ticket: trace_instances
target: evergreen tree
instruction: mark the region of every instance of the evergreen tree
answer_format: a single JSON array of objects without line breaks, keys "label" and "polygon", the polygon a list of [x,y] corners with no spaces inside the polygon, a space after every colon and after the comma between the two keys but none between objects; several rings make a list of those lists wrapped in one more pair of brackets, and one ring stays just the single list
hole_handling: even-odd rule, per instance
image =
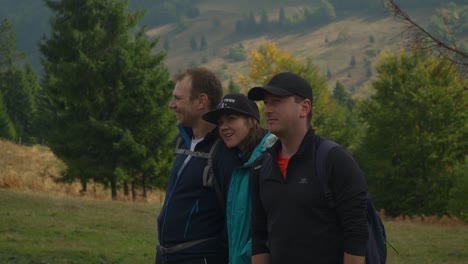
[{"label": "evergreen tree", "polygon": [[29,63],[22,62],[24,55],[16,50],[16,35],[13,30],[13,26],[8,19],[3,19],[0,24],[0,91],[3,95],[3,102],[9,117],[14,127],[16,136],[21,138],[23,141],[32,142],[37,134],[34,127],[36,116],[36,95],[40,88],[36,75]]},{"label": "evergreen tree", "polygon": [[163,48],[167,51],[171,50],[170,49],[170,43],[168,38],[164,38]]},{"label": "evergreen tree", "polygon": [[264,32],[268,31],[269,25],[269,21],[267,13],[264,9],[261,14],[261,16],[259,26],[260,30],[262,30]]},{"label": "evergreen tree", "polygon": [[230,76],[228,87],[228,93],[240,93],[240,89],[239,85],[234,82],[232,76]]},{"label": "evergreen tree", "polygon": [[354,68],[355,67],[357,63],[354,55],[351,57],[350,66]]},{"label": "evergreen tree", "polygon": [[190,40],[190,46],[192,51],[194,51],[198,49],[198,46],[195,36],[192,35],[191,39]]},{"label": "evergreen tree", "polygon": [[203,33],[200,39],[200,50],[205,50],[207,48],[207,44],[206,39],[204,34]]},{"label": "evergreen tree", "polygon": [[330,69],[327,69],[327,78],[329,81],[332,77],[332,73]]},{"label": "evergreen tree", "polygon": [[4,104],[3,100],[3,96],[0,92],[0,138],[15,139],[16,137],[16,132],[12,122],[9,116],[8,115],[6,107]]},{"label": "evergreen tree", "polygon": [[21,60],[25,57],[24,53],[18,52],[16,48],[16,35],[13,26],[12,22],[7,18],[3,18],[0,22],[0,72],[11,70],[16,63]]},{"label": "evergreen tree", "polygon": [[251,11],[249,14],[246,24],[246,29],[247,33],[252,34],[256,32],[257,28],[257,24],[255,16],[253,12]]},{"label": "evergreen tree", "polygon": [[284,28],[284,27],[286,24],[286,16],[285,11],[283,7],[281,7],[279,11],[279,24],[280,28]]},{"label": "evergreen tree", "polygon": [[148,40],[142,27],[135,35],[130,33],[142,16],[142,12],[127,12],[127,1],[119,0],[53,1],[47,0],[46,5],[54,12],[51,20],[52,34],[41,41],[40,45],[45,73],[43,98],[41,106],[49,126],[48,141],[53,152],[67,164],[67,171],[62,180],[74,181],[79,178],[85,192],[87,180],[91,179],[111,187],[112,198],[116,198],[118,185],[141,185],[145,188],[147,183],[158,182],[158,178],[168,174],[168,166],[171,158],[164,154],[168,152],[174,135],[168,110],[165,106],[170,97],[171,89],[168,83],[168,72],[164,65],[164,53],[155,54],[151,53],[158,42]]}]

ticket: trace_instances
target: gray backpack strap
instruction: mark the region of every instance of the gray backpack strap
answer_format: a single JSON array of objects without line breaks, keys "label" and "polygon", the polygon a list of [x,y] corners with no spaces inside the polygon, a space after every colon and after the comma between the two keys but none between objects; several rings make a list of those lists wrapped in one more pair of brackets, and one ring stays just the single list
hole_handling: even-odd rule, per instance
[{"label": "gray backpack strap", "polygon": [[192,151],[188,149],[183,149],[179,148],[181,140],[181,137],[178,137],[176,145],[174,152],[177,154],[182,154],[190,156],[197,158],[204,158],[208,159],[210,154],[197,151]]},{"label": "gray backpack strap", "polygon": [[196,151],[191,151],[187,149],[176,149],[175,152],[177,154],[182,154],[191,156],[197,158],[204,158],[208,159],[209,157],[209,153],[205,153]]},{"label": "gray backpack strap", "polygon": [[220,139],[219,138],[215,140],[208,153],[204,152],[194,151],[192,151],[188,149],[184,149],[180,148],[181,142],[181,137],[179,136],[176,143],[175,152],[177,154],[181,154],[191,156],[195,158],[202,158],[207,159],[207,164],[204,169],[203,176],[203,186],[208,187],[212,187],[213,185],[213,177],[214,179],[212,167],[214,153],[217,147],[220,143]]},{"label": "gray backpack strap", "polygon": [[220,139],[216,139],[211,148],[209,153],[202,153],[208,155],[207,158],[207,164],[205,168],[204,167],[203,178],[203,186],[207,187],[211,187],[213,186],[217,187],[219,187],[212,183],[216,181],[213,171],[213,160],[216,148],[220,143]]}]

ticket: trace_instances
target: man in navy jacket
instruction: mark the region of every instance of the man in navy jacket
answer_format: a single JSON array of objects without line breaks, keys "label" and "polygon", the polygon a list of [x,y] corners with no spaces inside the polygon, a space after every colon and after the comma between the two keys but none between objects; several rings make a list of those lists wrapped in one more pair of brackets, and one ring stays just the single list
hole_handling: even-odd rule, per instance
[{"label": "man in navy jacket", "polygon": [[[222,203],[211,183],[207,181],[205,172],[210,151],[218,138],[218,132],[216,126],[207,122],[201,118],[203,114],[216,108],[223,95],[221,83],[217,77],[210,71],[204,68],[193,68],[176,75],[173,79],[176,83],[169,106],[175,113],[180,134],[176,146],[176,157],[171,172],[164,203],[158,218],[158,240],[156,264],[169,263],[220,264],[228,262],[225,217]],[[224,189],[229,180],[222,177],[231,175],[231,170],[241,164],[236,152],[228,149],[220,143],[215,156],[221,157],[212,163],[219,167],[213,171],[222,172],[215,176],[218,183]]]}]

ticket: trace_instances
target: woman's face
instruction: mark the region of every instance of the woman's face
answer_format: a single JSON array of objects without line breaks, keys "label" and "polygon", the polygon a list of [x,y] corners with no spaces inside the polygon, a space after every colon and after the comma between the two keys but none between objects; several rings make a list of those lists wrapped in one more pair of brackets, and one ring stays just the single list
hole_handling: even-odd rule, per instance
[{"label": "woman's face", "polygon": [[224,115],[220,117],[219,122],[219,132],[222,139],[229,148],[237,147],[242,150],[244,150],[243,143],[249,133],[250,128],[249,121],[248,117],[241,115],[231,114],[227,114],[229,115]]}]

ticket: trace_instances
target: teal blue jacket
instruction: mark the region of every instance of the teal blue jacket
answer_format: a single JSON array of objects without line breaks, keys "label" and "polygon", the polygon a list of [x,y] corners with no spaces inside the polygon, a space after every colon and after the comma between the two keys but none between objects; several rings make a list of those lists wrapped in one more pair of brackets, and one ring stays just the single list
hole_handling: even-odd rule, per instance
[{"label": "teal blue jacket", "polygon": [[250,182],[251,166],[254,160],[258,157],[276,142],[277,138],[268,131],[256,148],[255,148],[247,162],[242,166],[234,169],[230,183],[227,198],[226,215],[227,213],[227,225],[229,249],[229,264],[251,264],[251,254],[252,250],[251,245],[251,237],[250,233],[251,225],[251,209]]}]

